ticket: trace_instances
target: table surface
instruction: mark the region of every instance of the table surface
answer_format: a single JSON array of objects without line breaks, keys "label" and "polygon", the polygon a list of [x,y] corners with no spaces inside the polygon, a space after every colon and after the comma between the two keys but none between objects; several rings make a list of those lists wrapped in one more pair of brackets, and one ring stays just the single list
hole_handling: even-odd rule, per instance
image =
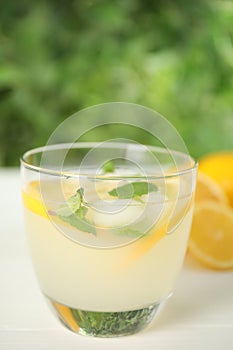
[{"label": "table surface", "polygon": [[147,349],[172,350],[204,350],[212,349],[233,350],[233,271],[219,272],[205,269],[192,260],[191,257],[187,256],[174,294],[165,305],[155,321],[147,329],[136,335],[110,339],[102,339],[82,336],[74,334],[62,326],[52,314],[39,291],[36,279],[33,272],[25,238],[20,191],[20,177],[18,169],[8,169],[0,168],[0,201],[1,225],[0,265],[0,350],[47,350],[53,347],[59,350],[71,349],[116,350],[114,349],[129,350]]}]

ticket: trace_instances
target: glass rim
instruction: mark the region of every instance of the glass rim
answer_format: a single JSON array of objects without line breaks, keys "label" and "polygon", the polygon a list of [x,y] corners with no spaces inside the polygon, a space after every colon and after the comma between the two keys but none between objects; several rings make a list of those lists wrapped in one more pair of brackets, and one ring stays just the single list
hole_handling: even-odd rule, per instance
[{"label": "glass rim", "polygon": [[[35,172],[62,177],[85,177],[102,180],[115,180],[120,178],[129,179],[161,179],[175,177],[179,176],[184,175],[197,169],[199,163],[188,153],[184,153],[170,149],[164,148],[157,146],[142,144],[133,143],[127,142],[111,142],[113,141],[107,143],[103,141],[96,142],[82,141],[83,142],[67,143],[60,143],[51,145],[47,145],[33,148],[23,153],[20,159],[20,164],[25,168],[31,170]],[[106,174],[95,174],[85,173],[79,174],[68,171],[62,171],[46,168],[44,168],[40,165],[34,165],[26,160],[27,157],[48,151],[53,150],[66,149],[91,148],[97,146],[101,148],[125,146],[132,145],[136,147],[143,146],[147,148],[151,151],[153,150],[158,152],[161,154],[174,154],[180,156],[186,156],[192,163],[193,165],[181,170],[172,171],[168,173],[151,175],[134,175],[108,174],[106,177]]]}]

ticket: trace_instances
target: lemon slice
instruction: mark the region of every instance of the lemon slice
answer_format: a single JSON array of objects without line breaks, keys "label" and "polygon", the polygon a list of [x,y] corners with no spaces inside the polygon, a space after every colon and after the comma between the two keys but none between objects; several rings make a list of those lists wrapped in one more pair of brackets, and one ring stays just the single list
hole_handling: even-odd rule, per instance
[{"label": "lemon slice", "polygon": [[218,183],[200,171],[199,170],[197,177],[197,181],[195,197],[195,202],[197,203],[206,200],[210,200],[223,203],[228,204],[228,200],[227,196],[220,186],[219,187]]},{"label": "lemon slice", "polygon": [[155,246],[160,240],[166,236],[168,229],[169,219],[173,210],[173,205],[166,205],[163,214],[160,219],[158,223],[150,231],[135,242],[132,243],[132,249],[128,252],[126,257],[122,261],[118,268],[120,272],[121,271],[129,267],[143,256]]},{"label": "lemon slice", "polygon": [[233,268],[233,211],[231,208],[224,204],[211,201],[207,201],[196,205],[194,213],[193,222],[189,242],[189,251],[194,257],[202,263],[212,268],[219,269],[226,269]]},{"label": "lemon slice", "polygon": [[228,198],[231,205],[233,206],[233,151],[221,151],[217,152],[203,156],[199,161],[199,169],[204,173],[210,177],[216,182],[217,182],[222,189],[226,194]]},{"label": "lemon slice", "polygon": [[48,215],[44,205],[41,201],[40,199],[39,186],[39,181],[31,181],[27,186],[26,190],[22,192],[22,198],[24,206],[35,214],[41,216],[48,219]]},{"label": "lemon slice", "polygon": [[62,304],[61,304],[54,301],[52,303],[55,308],[57,313],[59,317],[64,323],[66,325],[75,332],[78,332],[79,328],[79,327],[72,313],[71,308]]}]

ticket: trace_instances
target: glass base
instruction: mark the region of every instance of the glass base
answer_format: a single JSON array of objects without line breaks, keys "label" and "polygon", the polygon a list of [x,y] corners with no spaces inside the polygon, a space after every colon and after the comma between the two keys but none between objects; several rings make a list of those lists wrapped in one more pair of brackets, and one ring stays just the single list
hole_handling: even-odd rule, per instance
[{"label": "glass base", "polygon": [[74,332],[79,334],[97,337],[114,337],[130,335],[138,332],[145,328],[152,320],[157,312],[160,305],[160,303],[153,304],[145,308],[130,311],[118,312],[102,312],[88,311],[72,308],[56,302],[50,298],[47,298],[55,311],[60,321],[69,329]]}]

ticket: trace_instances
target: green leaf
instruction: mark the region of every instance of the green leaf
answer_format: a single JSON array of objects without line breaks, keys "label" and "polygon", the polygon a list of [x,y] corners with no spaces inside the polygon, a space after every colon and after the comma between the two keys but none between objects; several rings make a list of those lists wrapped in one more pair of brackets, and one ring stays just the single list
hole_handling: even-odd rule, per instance
[{"label": "green leaf", "polygon": [[158,187],[154,184],[146,182],[132,182],[116,188],[108,192],[111,196],[116,197],[120,199],[128,199],[133,198],[136,200],[141,200],[140,197],[147,194],[151,192],[156,192]]},{"label": "green leaf", "polygon": [[145,308],[131,311],[115,312],[104,312],[88,311],[80,310],[72,308],[70,309],[75,320],[81,329],[87,333],[92,335],[99,336],[115,336],[125,334],[129,334],[136,331],[134,329],[140,329],[147,323],[154,311],[157,306],[156,305]]},{"label": "green leaf", "polygon": [[84,192],[83,188],[81,188],[76,191],[75,195],[71,196],[67,201],[67,204],[60,206],[56,211],[56,215],[63,221],[68,223],[72,226],[82,231],[94,234],[96,234],[96,231],[94,226],[90,221],[86,219],[86,215],[88,210],[86,206],[85,205],[83,196]]},{"label": "green leaf", "polygon": [[105,162],[102,167],[102,170],[104,174],[107,173],[113,173],[115,169],[115,168],[114,164],[112,160],[108,160],[110,161]]},{"label": "green leaf", "polygon": [[81,219],[85,219],[85,217],[87,213],[88,209],[84,206],[80,206],[80,208],[74,213]]},{"label": "green leaf", "polygon": [[75,212],[79,210],[83,199],[83,189],[81,188],[77,190],[75,195],[72,196],[68,199],[66,204],[62,205],[57,209],[56,213],[58,216],[67,217],[71,215]]},{"label": "green leaf", "polygon": [[67,223],[81,231],[93,234],[94,234],[95,236],[96,232],[94,225],[84,217],[82,218],[75,214],[73,214],[69,216],[59,216],[59,217],[62,221],[67,222]]},{"label": "green leaf", "polygon": [[139,231],[129,227],[125,227],[123,228],[114,229],[114,233],[120,235],[122,235],[130,237],[136,237],[134,238],[140,237],[146,234]]},{"label": "green leaf", "polygon": [[80,207],[83,201],[83,196],[84,192],[83,188],[81,188],[77,190],[75,195],[71,196],[68,200],[68,204],[72,209],[72,210],[76,212]]}]

